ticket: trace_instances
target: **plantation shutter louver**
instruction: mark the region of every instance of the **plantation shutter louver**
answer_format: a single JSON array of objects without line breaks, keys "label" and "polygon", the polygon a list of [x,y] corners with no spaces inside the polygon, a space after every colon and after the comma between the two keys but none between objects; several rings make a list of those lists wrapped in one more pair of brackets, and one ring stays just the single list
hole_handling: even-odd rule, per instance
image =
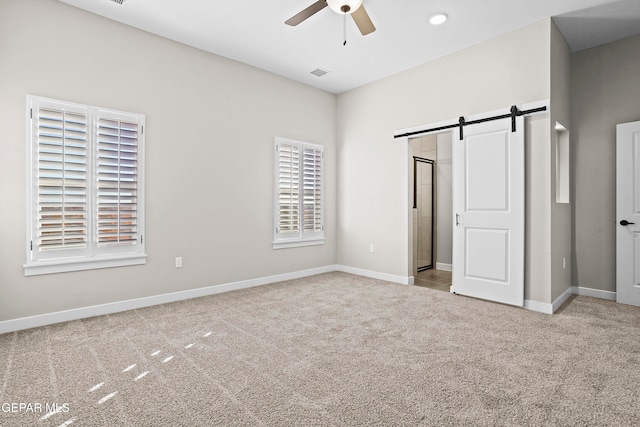
[{"label": "plantation shutter louver", "polygon": [[280,248],[320,244],[324,242],[323,220],[323,147],[319,145],[299,142],[276,137],[275,180],[275,230],[273,248]]},{"label": "plantation shutter louver", "polygon": [[299,165],[299,147],[283,143],[278,146],[278,180],[277,184],[278,194],[278,233],[284,234],[299,233],[299,213],[300,193],[299,176],[300,178]]},{"label": "plantation shutter louver", "polygon": [[138,237],[137,228],[138,167],[138,124],[120,119],[99,116],[97,123],[97,195],[96,199],[97,207],[97,241],[98,247],[118,245],[135,245]]},{"label": "plantation shutter louver", "polygon": [[322,231],[322,208],[321,204],[322,196],[321,178],[322,168],[322,151],[318,149],[304,148],[303,151],[303,211],[304,218],[303,227],[304,233]]},{"label": "plantation shutter louver", "polygon": [[37,220],[37,247],[39,251],[85,248],[87,244],[87,115],[79,111],[67,111],[62,108],[40,107],[35,110],[37,141]]}]

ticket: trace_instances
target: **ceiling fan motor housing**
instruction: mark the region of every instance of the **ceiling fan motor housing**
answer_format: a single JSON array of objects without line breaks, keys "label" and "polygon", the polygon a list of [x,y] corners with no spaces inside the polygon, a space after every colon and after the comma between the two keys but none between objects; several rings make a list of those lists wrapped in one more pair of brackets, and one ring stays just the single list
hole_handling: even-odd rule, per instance
[{"label": "ceiling fan motor housing", "polygon": [[364,0],[326,0],[330,8],[335,12],[339,14],[344,14],[342,15],[350,14],[356,11],[362,4]]}]

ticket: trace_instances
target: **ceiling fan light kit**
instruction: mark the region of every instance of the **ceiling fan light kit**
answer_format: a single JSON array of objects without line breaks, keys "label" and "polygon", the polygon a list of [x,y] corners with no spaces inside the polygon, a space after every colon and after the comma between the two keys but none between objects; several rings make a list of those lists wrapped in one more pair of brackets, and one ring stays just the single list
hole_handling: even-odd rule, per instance
[{"label": "ceiling fan light kit", "polygon": [[362,4],[364,0],[327,0],[328,6],[335,12],[339,14],[344,14],[342,15],[350,14],[356,11]]}]

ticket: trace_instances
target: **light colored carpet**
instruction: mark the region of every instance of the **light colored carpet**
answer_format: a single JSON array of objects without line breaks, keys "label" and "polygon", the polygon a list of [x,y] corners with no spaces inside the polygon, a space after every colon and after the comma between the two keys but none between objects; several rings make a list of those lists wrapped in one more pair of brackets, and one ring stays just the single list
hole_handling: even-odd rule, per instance
[{"label": "light colored carpet", "polygon": [[[418,287],[401,285],[340,273],[329,274],[8,334],[0,335],[0,426],[393,426],[454,425],[485,426],[640,425],[640,309],[586,297],[574,297],[554,316],[550,316]],[[60,404],[61,412],[14,413],[7,410],[10,403]]]}]

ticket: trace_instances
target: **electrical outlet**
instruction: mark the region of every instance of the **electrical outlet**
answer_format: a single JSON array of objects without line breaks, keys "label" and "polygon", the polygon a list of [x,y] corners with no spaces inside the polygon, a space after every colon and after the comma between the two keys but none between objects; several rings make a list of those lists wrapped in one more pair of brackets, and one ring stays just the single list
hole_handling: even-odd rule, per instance
[{"label": "electrical outlet", "polygon": [[176,257],[175,260],[175,267],[177,268],[181,268],[182,266],[182,257]]},{"label": "electrical outlet", "polygon": [[375,251],[374,244],[370,244],[370,248],[369,249],[370,253],[374,253]]},{"label": "electrical outlet", "polygon": [[563,258],[563,269],[566,269],[566,258]]}]

